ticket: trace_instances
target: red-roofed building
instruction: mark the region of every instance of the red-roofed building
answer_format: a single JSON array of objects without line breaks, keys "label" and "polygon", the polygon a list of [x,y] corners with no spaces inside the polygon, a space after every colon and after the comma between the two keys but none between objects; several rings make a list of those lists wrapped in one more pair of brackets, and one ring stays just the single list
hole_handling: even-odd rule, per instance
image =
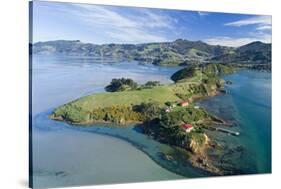
[{"label": "red-roofed building", "polygon": [[185,130],[188,134],[193,128],[194,127],[190,124],[183,124],[182,126]]}]

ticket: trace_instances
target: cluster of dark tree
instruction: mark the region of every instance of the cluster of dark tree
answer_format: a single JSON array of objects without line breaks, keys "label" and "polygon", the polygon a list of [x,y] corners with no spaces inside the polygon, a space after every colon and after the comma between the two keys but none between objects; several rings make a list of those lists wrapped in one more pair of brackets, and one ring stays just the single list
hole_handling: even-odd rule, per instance
[{"label": "cluster of dark tree", "polygon": [[138,84],[134,81],[132,79],[126,78],[122,78],[120,79],[112,79],[111,83],[107,86],[105,88],[106,91],[109,92],[115,92],[129,90],[136,89],[138,86]]},{"label": "cluster of dark tree", "polygon": [[156,87],[154,86],[160,86],[160,84],[161,86],[160,81],[149,81],[147,82],[143,85],[139,86],[140,89],[144,88],[144,89]]},{"label": "cluster of dark tree", "polygon": [[89,121],[90,117],[90,116],[89,112],[82,110],[82,108],[76,106],[70,105],[66,105],[62,108],[55,109],[54,114],[55,117],[60,117],[68,122],[75,123],[80,123]]},{"label": "cluster of dark tree", "polygon": [[113,123],[124,124],[128,122],[142,122],[146,120],[151,120],[159,116],[161,112],[161,108],[160,108],[158,103],[154,102],[148,102],[146,103],[142,103],[138,105],[115,105],[107,107],[98,107],[90,111],[85,111],[81,108],[74,105],[66,105],[62,108],[59,108],[54,111],[54,117],[60,117],[68,122],[75,123],[79,123],[102,122],[108,122]]},{"label": "cluster of dark tree", "polygon": [[104,122],[116,123],[120,124],[124,124],[128,122],[140,122],[144,120],[144,117],[140,112],[134,111],[133,107],[130,105],[131,106],[123,105],[117,105],[108,107],[101,108],[97,108],[93,110],[90,114],[90,119],[92,120]]},{"label": "cluster of dark tree", "polygon": [[212,63],[208,63],[206,64],[202,64],[198,65],[194,64],[189,65],[186,67],[174,73],[171,77],[171,79],[175,82],[188,78],[194,77],[196,73],[196,70],[198,70],[202,73],[201,77],[205,76],[206,77],[210,78],[211,77],[217,77],[223,74],[227,74],[232,73],[236,70],[235,66],[231,65],[221,64]]},{"label": "cluster of dark tree", "polygon": [[171,79],[175,82],[176,82],[183,79],[188,78],[195,76],[196,66],[192,65],[191,66],[187,66],[187,67],[180,70],[175,73],[171,76]]},{"label": "cluster of dark tree", "polygon": [[[196,109],[192,107],[187,107],[180,110],[174,111],[167,113],[163,111],[157,110],[157,104],[149,104],[155,107],[151,109],[158,111],[150,111],[149,116],[146,120],[144,124],[144,132],[152,136],[156,139],[162,142],[184,147],[188,147],[185,145],[196,136],[196,140],[202,140],[203,135],[203,131],[200,127],[196,127],[193,132],[187,134],[182,127],[182,123],[194,123],[200,121],[198,120],[210,119],[210,115],[202,109]],[[197,134],[191,134],[196,132]],[[159,114],[158,112],[162,112]]]},{"label": "cluster of dark tree", "polygon": [[98,120],[107,122],[120,123],[133,122],[137,122],[150,121],[156,118],[158,118],[161,113],[162,110],[157,102],[144,102],[138,105],[119,105],[108,107],[101,108],[97,108],[92,111],[90,115],[90,119],[94,120]]},{"label": "cluster of dark tree", "polygon": [[161,115],[162,110],[159,105],[159,103],[155,102],[144,102],[138,105],[135,105],[133,106],[133,110],[140,113],[144,116],[144,120],[146,121],[150,121],[156,118],[159,118],[160,113]]},{"label": "cluster of dark tree", "polygon": [[118,78],[120,79],[113,78],[109,85],[105,87],[105,90],[108,92],[117,92],[122,91],[133,90],[147,88],[151,88],[156,86],[160,86],[160,81],[149,81],[147,82],[143,85],[138,85],[138,83],[129,78]]}]

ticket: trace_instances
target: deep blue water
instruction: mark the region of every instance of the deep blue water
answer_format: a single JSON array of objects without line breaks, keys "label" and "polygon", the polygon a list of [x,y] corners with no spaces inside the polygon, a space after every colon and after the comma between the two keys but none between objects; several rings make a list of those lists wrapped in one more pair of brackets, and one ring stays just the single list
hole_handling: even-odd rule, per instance
[{"label": "deep blue water", "polygon": [[[139,132],[138,128],[133,125],[127,128],[118,128],[101,125],[95,125],[95,127],[74,127],[62,122],[50,120],[46,117],[55,107],[80,97],[91,93],[103,91],[103,87],[113,78],[122,77],[129,77],[141,83],[151,80],[158,80],[164,83],[171,83],[169,77],[181,67],[159,67],[151,65],[141,65],[136,62],[120,62],[116,64],[117,60],[101,60],[97,58],[33,56],[33,91],[32,95],[33,101],[33,159],[34,183],[35,187],[51,187],[114,183],[147,181],[201,177],[210,175],[203,171],[192,167],[187,161],[168,161],[163,158],[163,153],[172,154],[179,158],[184,159],[174,148],[153,140]],[[258,173],[267,173],[271,171],[271,74],[253,71],[241,71],[232,75],[226,76],[225,79],[233,81],[233,85],[227,86],[228,94],[206,99],[197,104],[228,120],[237,123],[232,129],[242,133],[239,137],[229,136],[225,134],[214,132],[208,134],[216,139],[230,151],[238,146],[243,146],[243,153],[233,153],[227,156],[223,154],[216,154],[236,167],[241,174]]]}]

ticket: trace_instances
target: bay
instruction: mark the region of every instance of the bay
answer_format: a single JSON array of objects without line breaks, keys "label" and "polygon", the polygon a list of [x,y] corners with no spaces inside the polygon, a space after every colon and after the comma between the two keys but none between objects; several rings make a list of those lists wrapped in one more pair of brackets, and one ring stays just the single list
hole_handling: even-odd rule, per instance
[{"label": "bay", "polygon": [[[91,127],[74,127],[64,123],[48,119],[48,115],[54,108],[77,98],[90,94],[104,91],[104,87],[114,78],[126,77],[131,78],[139,83],[144,83],[150,80],[157,80],[163,83],[171,83],[170,76],[182,67],[162,67],[151,65],[143,65],[133,61],[125,61],[87,57],[51,56],[33,56],[32,79],[32,106],[33,156],[33,175],[34,187],[50,187],[136,182],[190,178],[212,176],[208,173],[193,167],[186,161],[168,161],[163,158],[163,154],[179,155],[178,159],[184,159],[175,148],[158,142],[144,135],[133,125],[129,127],[120,129],[115,127],[95,124]],[[231,136],[221,133],[208,131],[208,134],[226,148],[225,152],[216,155],[229,165],[235,168],[237,174],[267,173],[271,172],[271,74],[263,72],[244,70],[224,77],[225,80],[231,80],[234,84],[225,86],[229,94],[208,98],[197,103],[212,113],[236,124],[232,129],[242,133],[239,137]],[[241,147],[243,151],[226,155],[230,151]]]}]

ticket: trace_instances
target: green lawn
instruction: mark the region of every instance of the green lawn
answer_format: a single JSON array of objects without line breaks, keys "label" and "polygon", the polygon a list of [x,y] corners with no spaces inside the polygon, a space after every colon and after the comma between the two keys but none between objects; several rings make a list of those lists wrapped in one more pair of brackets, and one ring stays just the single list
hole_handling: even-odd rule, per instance
[{"label": "green lawn", "polygon": [[165,102],[170,101],[175,101],[180,99],[177,97],[172,89],[172,85],[167,85],[169,86],[158,86],[151,89],[145,89],[130,91],[117,92],[109,93],[99,93],[83,97],[72,102],[71,101],[71,105],[75,105],[76,107],[80,107],[85,110],[92,110],[93,108],[102,107],[108,107],[114,105],[124,105],[139,104],[143,102],[155,101],[161,103],[159,104],[164,105]]},{"label": "green lawn", "polygon": [[[102,115],[100,119],[108,118],[109,115],[104,115],[105,113],[114,112],[109,116],[113,116],[117,117],[117,112],[123,112],[123,114],[119,116],[117,121],[122,121],[125,114],[128,115],[125,121],[130,121],[134,112],[132,109],[133,105],[139,105],[143,103],[153,102],[157,102],[159,104],[160,108],[165,106],[165,102],[173,102],[177,101],[190,100],[191,96],[201,97],[206,96],[210,94],[217,89],[216,82],[217,84],[217,77],[208,76],[208,75],[204,73],[202,74],[201,70],[197,69],[192,77],[186,78],[175,83],[168,85],[154,86],[156,87],[145,89],[139,89],[117,92],[108,92],[98,93],[83,97],[71,102],[61,106],[55,109],[53,116],[55,118],[62,119],[66,119],[69,121],[78,123],[85,122],[96,119],[92,116],[98,116],[92,112],[97,112]],[[204,79],[207,78],[209,82],[205,83],[201,83],[201,79]],[[224,71],[223,67],[219,67],[218,70],[222,70]],[[212,71],[211,67],[208,71]]]}]

